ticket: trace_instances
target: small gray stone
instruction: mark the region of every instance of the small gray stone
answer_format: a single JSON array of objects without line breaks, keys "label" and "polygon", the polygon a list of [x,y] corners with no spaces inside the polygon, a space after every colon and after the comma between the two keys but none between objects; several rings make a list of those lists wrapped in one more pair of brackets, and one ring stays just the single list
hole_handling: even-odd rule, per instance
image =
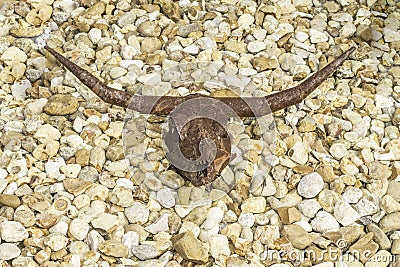
[{"label": "small gray stone", "polygon": [[160,190],[157,192],[157,199],[163,207],[167,208],[171,208],[175,206],[175,192],[169,188],[165,188]]},{"label": "small gray stone", "polygon": [[141,245],[133,246],[132,249],[132,253],[138,258],[143,261],[143,260],[147,260],[155,258],[160,256],[161,252],[154,246],[149,244],[143,244]]},{"label": "small gray stone", "polygon": [[112,79],[116,79],[126,74],[127,72],[127,70],[121,67],[115,67],[111,69],[109,74]]}]

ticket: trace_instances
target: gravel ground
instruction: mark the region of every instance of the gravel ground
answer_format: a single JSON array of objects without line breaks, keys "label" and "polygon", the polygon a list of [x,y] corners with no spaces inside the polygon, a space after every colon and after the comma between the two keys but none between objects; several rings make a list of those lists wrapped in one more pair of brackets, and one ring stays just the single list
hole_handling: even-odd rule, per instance
[{"label": "gravel ground", "polygon": [[[97,0],[28,0],[24,1],[0,1],[0,255],[1,266],[227,266],[268,266],[369,267],[400,266],[400,114],[400,4],[395,1],[355,0],[324,1],[298,0],[267,1],[235,0],[195,1]],[[164,118],[129,112],[101,101],[41,48],[44,42],[117,89],[148,95],[185,95],[196,92],[217,96],[236,94],[243,96],[260,96],[289,88],[324,66],[351,46],[358,48],[336,73],[300,104],[274,113],[274,130],[262,129],[265,122],[237,118],[228,124],[237,156],[222,174],[225,183],[215,183],[210,187],[194,187],[169,168],[160,140]],[[201,81],[200,86],[184,86],[187,81]]]}]

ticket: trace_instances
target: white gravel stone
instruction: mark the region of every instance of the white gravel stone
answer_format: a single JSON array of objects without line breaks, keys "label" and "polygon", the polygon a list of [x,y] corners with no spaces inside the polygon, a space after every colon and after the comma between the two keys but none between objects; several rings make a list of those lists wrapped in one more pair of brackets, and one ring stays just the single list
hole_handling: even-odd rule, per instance
[{"label": "white gravel stone", "polygon": [[7,242],[18,242],[22,241],[27,238],[28,238],[29,234],[21,223],[12,221],[2,221],[4,222],[0,223],[0,227],[1,239]]},{"label": "white gravel stone", "polygon": [[48,246],[49,246],[52,251],[58,251],[66,247],[68,243],[68,238],[58,233],[54,233],[47,235],[44,239],[44,244]]},{"label": "white gravel stone", "polygon": [[248,43],[247,48],[249,52],[253,53],[257,53],[263,51],[266,47],[266,43],[261,41],[255,41]]},{"label": "white gravel stone", "polygon": [[44,124],[46,125],[41,126],[34,135],[34,138],[41,140],[47,140],[45,139],[55,140],[59,140],[61,136],[61,134],[59,130],[52,126],[48,124]]},{"label": "white gravel stone", "polygon": [[238,223],[244,227],[252,227],[254,225],[255,221],[255,217],[253,213],[246,212],[242,212],[239,216],[238,221]]},{"label": "white gravel stone", "polygon": [[325,211],[319,211],[311,222],[311,225],[314,231],[322,233],[324,233],[328,231],[332,231],[339,230],[340,227],[339,224],[333,216],[329,213]]},{"label": "white gravel stone", "polygon": [[309,37],[309,35],[307,33],[300,31],[296,33],[295,36],[296,39],[301,42],[305,42]]},{"label": "white gravel stone", "polygon": [[79,173],[81,170],[81,165],[77,164],[68,164],[60,167],[60,171],[65,174],[66,177],[75,178],[77,178]]},{"label": "white gravel stone", "polygon": [[109,74],[112,79],[116,79],[126,74],[127,72],[127,70],[121,67],[115,67],[111,69]]},{"label": "white gravel stone", "polygon": [[360,218],[360,215],[347,203],[343,201],[339,201],[335,204],[334,211],[334,216],[339,223],[344,226],[346,226],[350,225]]},{"label": "white gravel stone", "polygon": [[341,142],[337,142],[333,144],[332,145],[329,150],[329,151],[333,157],[339,160],[340,159],[344,157],[347,153],[347,149],[345,144]]},{"label": "white gravel stone", "polygon": [[152,234],[156,234],[160,232],[168,232],[169,229],[168,224],[168,214],[164,213],[153,223],[145,228],[146,231]]},{"label": "white gravel stone", "polygon": [[72,236],[78,240],[81,240],[85,239],[90,229],[90,227],[88,223],[85,221],[77,218],[72,220],[69,226],[69,232]]},{"label": "white gravel stone", "polygon": [[97,252],[99,249],[100,244],[104,242],[105,241],[103,237],[96,231],[95,230],[91,230],[88,234],[87,237],[87,241],[90,248],[92,250]]},{"label": "white gravel stone", "polygon": [[297,190],[300,196],[302,196],[306,198],[312,198],[318,195],[318,193],[322,190],[324,186],[324,182],[320,174],[316,172],[313,172],[302,177],[299,183],[298,182]]},{"label": "white gravel stone", "polygon": [[362,190],[358,188],[352,187],[348,187],[342,195],[344,201],[351,204],[357,203],[361,198],[363,195]]},{"label": "white gravel stone", "polygon": [[199,48],[197,45],[191,44],[193,45],[190,45],[184,48],[183,51],[191,55],[195,55],[199,54],[200,49]]},{"label": "white gravel stone", "polygon": [[2,178],[0,178],[0,193],[2,193],[7,186],[8,185],[8,181],[5,179],[3,178],[6,178],[8,174],[8,172],[6,170],[2,169],[4,171],[1,174],[5,176]]},{"label": "white gravel stone", "polygon": [[222,220],[224,216],[224,214],[223,210],[219,207],[214,207],[210,208],[207,214],[206,219],[201,226],[202,229],[208,230],[212,229],[219,224]]},{"label": "white gravel stone", "polygon": [[328,40],[328,36],[325,32],[321,32],[317,30],[313,29],[310,29],[309,31],[310,39],[311,43],[315,44],[323,42],[327,42]]},{"label": "white gravel stone", "polygon": [[94,228],[98,228],[104,230],[108,232],[116,226],[119,224],[118,216],[106,213],[102,213],[97,216],[91,222]]},{"label": "white gravel stone", "polygon": [[93,28],[88,32],[88,36],[91,41],[93,44],[97,44],[101,39],[102,36],[101,29],[97,28]]},{"label": "white gravel stone", "polygon": [[400,41],[400,34],[398,30],[394,30],[386,27],[384,28],[383,29],[383,35],[385,42],[389,43],[393,42]]},{"label": "white gravel stone", "polygon": [[251,68],[240,68],[239,70],[239,74],[243,76],[251,76],[257,74],[257,71]]},{"label": "white gravel stone", "polygon": [[124,59],[119,62],[120,67],[127,69],[128,69],[128,67],[132,65],[137,66],[140,70],[144,66],[144,62],[141,60],[132,60]]},{"label": "white gravel stone", "polygon": [[63,175],[61,175],[60,171],[60,167],[65,166],[65,162],[63,158],[59,157],[53,160],[49,160],[49,161],[45,163],[45,167],[46,173],[48,177],[53,178],[60,180],[63,178]]},{"label": "white gravel stone", "polygon": [[344,12],[340,12],[332,15],[332,20],[339,22],[352,22],[353,20],[353,19],[352,15],[349,14]]},{"label": "white gravel stone", "polygon": [[307,200],[303,200],[300,204],[299,202],[298,206],[297,206],[299,210],[305,216],[309,218],[313,218],[320,209],[322,209],[322,208],[318,201],[314,199],[305,199]]},{"label": "white gravel stone", "polygon": [[53,226],[54,227],[49,228],[49,232],[52,233],[59,233],[63,235],[67,235],[69,227],[68,223],[64,221],[59,221],[58,223]]},{"label": "white gravel stone", "polygon": [[133,231],[128,231],[130,232],[125,233],[122,238],[122,243],[127,247],[130,254],[131,256],[132,254],[132,252],[131,251],[134,246],[138,246],[139,244],[139,234]]},{"label": "white gravel stone", "polygon": [[158,73],[152,73],[148,74],[145,74],[138,77],[137,80],[145,85],[156,85],[160,83],[161,81],[161,75]]},{"label": "white gravel stone", "polygon": [[62,0],[57,3],[61,9],[63,11],[69,13],[76,9],[78,6],[79,5],[75,2],[71,0]]},{"label": "white gravel stone", "polygon": [[8,48],[3,52],[3,53],[0,58],[0,60],[5,61],[9,61],[24,62],[27,60],[27,56],[24,51],[23,52],[20,48],[13,46]]},{"label": "white gravel stone", "polygon": [[0,260],[5,261],[10,260],[16,258],[21,254],[21,250],[14,244],[10,243],[4,243],[0,244]]},{"label": "white gravel stone", "polygon": [[265,197],[250,197],[243,201],[241,208],[242,212],[262,213],[265,211],[266,207],[266,201]]},{"label": "white gravel stone", "polygon": [[133,246],[132,249],[132,253],[138,258],[143,261],[155,258],[159,256],[161,254],[159,250],[153,245],[147,244],[142,244],[144,245]]},{"label": "white gravel stone", "polygon": [[244,28],[246,28],[253,24],[255,20],[254,16],[250,14],[244,14],[240,16],[237,22],[238,22],[239,27]]},{"label": "white gravel stone", "polygon": [[192,232],[195,237],[198,237],[200,233],[201,230],[199,226],[192,222],[190,222],[184,221],[182,224],[180,230],[179,228],[179,233],[183,233],[188,231]]},{"label": "white gravel stone", "polygon": [[216,49],[217,47],[216,41],[213,38],[209,37],[200,37],[196,42],[200,49],[204,50],[211,49]]},{"label": "white gravel stone", "polygon": [[321,263],[318,264],[312,266],[314,267],[333,267],[336,265],[332,262],[325,262]]},{"label": "white gravel stone", "polygon": [[143,224],[147,222],[149,217],[150,212],[148,208],[143,203],[139,202],[135,202],[133,205],[125,209],[124,213],[130,223],[139,223]]},{"label": "white gravel stone", "polygon": [[169,188],[164,188],[157,192],[157,199],[162,206],[166,208],[171,208],[175,206],[175,198],[176,192],[172,190]]},{"label": "white gravel stone", "polygon": [[216,234],[218,235],[211,236],[209,241],[210,245],[210,250],[211,256],[215,259],[220,259],[218,258],[222,255],[229,256],[231,253],[229,248],[229,244],[228,239],[226,236],[220,234]]},{"label": "white gravel stone", "polygon": [[12,85],[11,86],[11,90],[12,94],[16,100],[23,100],[27,98],[26,91],[27,89],[32,87],[30,81],[25,79],[20,81],[19,82]]},{"label": "white gravel stone", "polygon": [[[251,182],[250,190],[255,196],[257,191],[261,196],[272,196],[276,194],[277,190],[274,182],[271,176],[267,175],[267,176],[261,172],[257,172],[254,176]],[[258,191],[261,190],[260,192]]]},{"label": "white gravel stone", "polygon": [[267,34],[267,31],[264,29],[258,29],[253,32],[253,36],[258,40],[264,40]]},{"label": "white gravel stone", "polygon": [[304,65],[306,64],[304,60],[298,55],[293,54],[289,53],[285,53],[280,56],[279,57],[279,62],[281,66],[282,69],[286,71],[290,71],[289,70],[297,65]]},{"label": "white gravel stone", "polygon": [[373,202],[365,198],[363,198],[354,205],[354,209],[363,217],[364,216],[372,215],[378,212],[379,211],[379,207]]},{"label": "white gravel stone", "polygon": [[306,146],[301,142],[296,142],[290,150],[289,153],[290,160],[291,159],[297,163],[302,164],[303,164],[307,163],[308,159],[308,152]]},{"label": "white gravel stone", "polygon": [[122,131],[124,126],[124,122],[120,121],[115,121],[117,122],[111,122],[108,128],[105,132],[105,134],[111,137],[116,138],[120,138],[122,134]]}]

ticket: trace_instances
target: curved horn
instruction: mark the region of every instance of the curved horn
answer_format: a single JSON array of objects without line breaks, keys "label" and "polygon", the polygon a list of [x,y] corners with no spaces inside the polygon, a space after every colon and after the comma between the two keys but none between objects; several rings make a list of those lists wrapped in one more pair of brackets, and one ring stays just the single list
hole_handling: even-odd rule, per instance
[{"label": "curved horn", "polygon": [[[238,116],[247,117],[262,116],[279,110],[301,102],[343,63],[356,48],[352,47],[319,71],[315,73],[300,84],[292,88],[269,95],[265,97],[214,97],[227,105],[235,111]],[[189,99],[200,97],[211,97],[194,94],[182,97],[170,96],[144,96],[136,95],[109,87],[87,71],[67,59],[50,47],[43,47],[47,50],[83,83],[105,102],[126,108],[130,108],[139,112],[157,115],[168,115],[175,107]],[[269,107],[264,106],[265,99],[269,105]],[[260,107],[254,112],[254,107]]]}]

